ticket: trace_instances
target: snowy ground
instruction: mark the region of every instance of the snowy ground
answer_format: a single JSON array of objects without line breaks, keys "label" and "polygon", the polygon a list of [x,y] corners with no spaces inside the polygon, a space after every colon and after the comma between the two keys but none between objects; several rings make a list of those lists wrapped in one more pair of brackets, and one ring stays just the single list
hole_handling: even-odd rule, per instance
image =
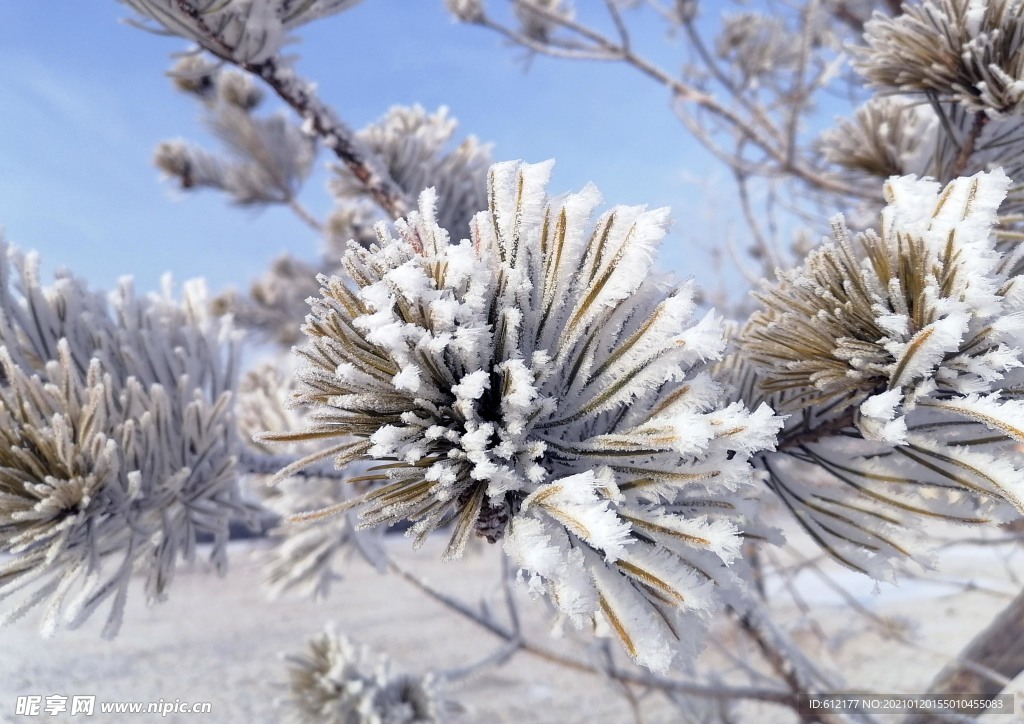
[{"label": "snowy ground", "polygon": [[[141,721],[161,719],[156,714],[81,717],[16,717],[15,697],[28,694],[95,695],[98,701],[210,701],[212,714],[168,715],[163,721],[276,722],[284,716],[275,702],[283,693],[284,670],[281,653],[297,651],[330,620],[353,638],[389,653],[398,668],[412,672],[460,667],[483,658],[497,647],[494,639],[416,593],[398,577],[381,575],[361,564],[354,564],[326,602],[319,604],[296,598],[268,601],[261,591],[257,555],[264,542],[233,543],[232,572],[222,580],[201,567],[180,572],[167,603],[148,609],[138,589],[130,600],[122,634],[112,642],[99,638],[99,620],[82,629],[41,640],[32,617],[0,631],[0,721]],[[782,614],[796,625],[796,637],[813,657],[830,662],[851,685],[887,692],[921,693],[947,656],[957,651],[1007,602],[1014,589],[1012,575],[1024,572],[1021,554],[1004,564],[1006,549],[974,548],[941,556],[943,567],[935,579],[972,579],[978,588],[969,592],[941,582],[907,581],[873,595],[871,584],[843,572],[836,578],[852,593],[854,602],[892,620],[893,631],[909,635],[919,644],[905,647],[875,632],[865,634],[862,619],[851,614],[851,603],[826,585],[802,573],[799,581],[807,602],[830,632],[844,631],[838,647],[821,645],[810,618],[777,594]],[[611,684],[595,676],[576,674],[522,653],[509,663],[464,682],[454,694],[467,708],[465,722],[632,722],[631,710]],[[475,602],[482,596],[496,596],[496,550],[483,550],[456,564],[438,562],[433,542],[417,555],[410,552],[407,540],[389,541],[396,555],[437,586]],[[557,649],[559,642],[546,637],[544,606],[527,600],[523,610],[535,619],[528,627],[540,642]],[[744,709],[744,722],[788,722],[781,709]],[[665,704],[654,697],[643,706],[647,722],[673,721]],[[1024,717],[989,717],[992,722],[1024,721]],[[1018,712],[1024,703],[1024,695],[1018,695]],[[902,620],[917,624],[904,629]]]}]

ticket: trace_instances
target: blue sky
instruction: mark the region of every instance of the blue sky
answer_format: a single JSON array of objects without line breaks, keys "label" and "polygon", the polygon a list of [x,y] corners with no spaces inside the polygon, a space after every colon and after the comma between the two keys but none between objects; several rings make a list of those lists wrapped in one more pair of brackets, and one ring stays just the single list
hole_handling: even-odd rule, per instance
[{"label": "blue sky", "polygon": [[[161,140],[178,137],[205,141],[196,104],[174,90],[164,75],[172,53],[188,47],[184,40],[154,36],[118,22],[131,12],[113,0],[0,0],[0,224],[8,241],[21,248],[39,250],[46,273],[65,266],[97,287],[110,288],[122,275],[132,275],[141,289],[155,289],[162,273],[171,271],[177,281],[203,275],[215,290],[228,285],[243,287],[283,250],[311,259],[319,240],[285,210],[248,211],[229,207],[216,192],[183,195],[161,180],[151,163],[152,149]],[[672,206],[676,223],[662,253],[663,266],[689,276],[707,262],[691,244],[729,221],[710,223],[709,186],[728,186],[727,177],[690,141],[669,108],[667,92],[627,68],[611,64],[558,62],[537,57],[525,73],[522,51],[507,47],[492,33],[452,22],[440,0],[366,0],[354,9],[300,29],[298,72],[318,83],[321,95],[354,128],[380,118],[392,104],[420,103],[430,110],[445,104],[460,122],[460,131],[493,143],[495,159],[558,160],[551,191],[575,190],[588,181],[596,182],[608,202]],[[321,217],[331,208],[323,171],[313,177],[303,192],[302,202]],[[682,49],[666,44],[654,25],[640,30],[662,47],[668,68],[684,63]]]}]

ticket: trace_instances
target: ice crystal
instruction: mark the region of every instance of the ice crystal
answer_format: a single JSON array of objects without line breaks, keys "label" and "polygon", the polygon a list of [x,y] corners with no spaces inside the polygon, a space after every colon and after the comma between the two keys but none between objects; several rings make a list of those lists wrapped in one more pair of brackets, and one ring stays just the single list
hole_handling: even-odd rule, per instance
[{"label": "ice crystal", "polygon": [[889,204],[882,215],[880,229],[852,237],[839,217],[833,224],[834,239],[809,255],[804,264],[761,292],[764,309],[751,317],[741,337],[743,359],[756,368],[756,381],[747,385],[749,402],[767,399],[781,412],[794,412],[780,438],[780,455],[767,457],[772,484],[817,539],[849,565],[881,574],[887,559],[906,552],[896,534],[910,527],[906,515],[929,515],[976,523],[1004,514],[1003,500],[1024,512],[1024,456],[1024,401],[1020,401],[1024,324],[1022,279],[1013,273],[1019,254],[999,254],[992,228],[1010,181],[1000,170],[954,181],[943,188],[936,182],[906,177],[891,180],[884,191]]},{"label": "ice crystal", "polygon": [[295,403],[311,408],[307,430],[265,440],[333,440],[333,445],[296,463],[296,468],[333,455],[338,467],[367,457],[381,462],[359,479],[376,484],[361,500],[364,526],[415,521],[410,533],[420,540],[440,526],[452,527],[446,558],[459,557],[473,531],[493,541],[504,538],[505,551],[577,626],[603,615],[639,663],[665,670],[681,632],[674,628],[674,608],[704,613],[712,608],[708,571],[732,559],[738,540],[734,523],[708,514],[738,507],[737,487],[752,479],[748,455],[772,445],[779,422],[765,406],[752,414],[738,404],[721,406],[722,390],[704,369],[725,347],[720,322],[713,312],[696,321],[692,285],[675,288],[651,273],[652,256],[668,224],[667,210],[618,206],[591,221],[601,198],[594,187],[553,200],[544,194],[551,164],[502,163],[491,168],[488,185],[489,209],[474,216],[469,238],[453,244],[434,218],[435,192],[423,193],[419,210],[390,228],[378,225],[379,247],[351,246],[343,261],[350,279],[322,277],[322,298],[313,300]]},{"label": "ice crystal", "polygon": [[[237,436],[229,402],[235,378],[233,343],[229,324],[208,319],[203,287],[189,283],[181,304],[168,296],[137,299],[126,281],[112,297],[113,316],[105,298],[89,291],[80,280],[64,275],[50,289],[39,286],[37,261],[3,248],[0,260],[0,551],[10,556],[0,564],[0,599],[18,596],[4,618],[10,621],[44,600],[49,603],[43,630],[80,623],[107,599],[114,598],[105,631],[110,636],[118,629],[132,571],[143,571],[150,600],[164,599],[178,558],[193,559],[198,534],[213,534],[212,559],[220,572],[225,568],[229,516],[246,512],[237,492],[235,467]],[[11,268],[20,273],[20,289],[13,288]]]}]

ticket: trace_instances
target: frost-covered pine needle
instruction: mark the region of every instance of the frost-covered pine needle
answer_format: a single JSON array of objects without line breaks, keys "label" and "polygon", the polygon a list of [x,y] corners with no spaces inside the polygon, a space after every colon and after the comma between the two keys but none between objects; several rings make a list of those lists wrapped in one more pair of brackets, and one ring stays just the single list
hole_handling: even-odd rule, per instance
[{"label": "frost-covered pine needle", "polygon": [[228,324],[208,318],[203,286],[188,283],[182,303],[171,299],[168,286],[163,297],[137,298],[126,281],[108,301],[71,276],[62,276],[51,288],[40,287],[36,257],[25,258],[4,246],[0,248],[0,549],[0,599],[12,600],[3,620],[12,620],[40,602],[48,605],[42,626],[47,633],[62,625],[77,626],[102,604],[112,598],[105,634],[117,632],[133,570],[145,574],[148,599],[164,599],[178,558],[193,559],[199,533],[213,534],[212,560],[221,573],[225,569],[229,517],[247,512],[236,488],[237,435],[229,401],[235,381],[235,342]]},{"label": "frost-covered pine needle", "polygon": [[680,610],[705,614],[712,609],[711,572],[736,555],[739,540],[734,522],[718,515],[738,512],[741,487],[752,479],[749,454],[773,445],[779,421],[766,406],[752,413],[738,404],[722,406],[723,392],[705,370],[705,361],[717,358],[725,347],[720,322],[712,312],[696,320],[692,285],[676,288],[651,273],[652,257],[668,223],[668,210],[618,206],[592,220],[601,198],[594,187],[552,200],[544,193],[552,164],[501,163],[491,168],[488,184],[489,209],[474,216],[469,238],[455,244],[434,219],[435,192],[423,192],[419,210],[393,227],[378,225],[379,246],[368,249],[353,244],[343,260],[349,279],[321,277],[322,297],[312,300],[294,402],[310,409],[306,430],[262,436],[265,441],[316,440],[330,444],[280,474],[329,457],[340,467],[364,458],[378,461],[360,480],[375,484],[362,498],[361,517],[365,526],[414,521],[411,533],[419,542],[438,527],[450,530],[446,558],[458,558],[473,533],[504,543],[505,552],[525,571],[534,592],[546,592],[576,627],[601,616],[637,661],[658,671],[668,668],[677,641],[693,638],[676,615]]},{"label": "frost-covered pine needle", "polygon": [[1020,115],[1024,99],[1024,4],[1019,0],[926,0],[902,5],[902,14],[891,17],[877,15],[865,24],[865,46],[857,49],[857,69],[874,86],[887,90],[929,94],[942,100],[954,100],[973,111],[985,111],[992,115],[1009,114]]},{"label": "frost-covered pine needle", "polygon": [[852,237],[840,216],[833,223],[833,239],[809,255],[804,264],[760,292],[763,309],[752,316],[740,337],[742,359],[754,367],[744,398],[751,402],[767,400],[779,411],[793,413],[780,437],[779,454],[765,458],[773,486],[815,538],[846,564],[882,576],[890,559],[907,553],[900,539],[921,515],[965,522],[985,522],[1013,512],[1004,502],[1024,513],[1024,402],[1021,398],[1024,339],[1024,282],[1011,271],[1019,265],[1020,250],[1005,255],[996,248],[995,217],[1011,181],[998,170],[955,180],[943,188],[934,181],[906,177],[889,180],[880,228]]},{"label": "frost-covered pine needle", "polygon": [[121,0],[143,18],[156,24],[168,32],[191,39],[216,55],[240,63],[259,63],[275,55],[286,41],[291,30],[312,21],[350,8],[361,0]]},{"label": "frost-covered pine needle", "polygon": [[420,677],[392,674],[390,662],[382,656],[373,655],[365,645],[357,645],[329,628],[310,641],[304,654],[288,656],[289,696],[284,703],[288,706],[288,720],[294,724],[408,724],[444,722],[457,707],[445,698],[439,681],[429,673]]}]

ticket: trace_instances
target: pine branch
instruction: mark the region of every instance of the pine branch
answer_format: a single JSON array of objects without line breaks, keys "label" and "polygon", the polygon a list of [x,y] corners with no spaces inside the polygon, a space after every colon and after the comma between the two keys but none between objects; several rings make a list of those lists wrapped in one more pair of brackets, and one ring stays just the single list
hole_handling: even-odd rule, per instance
[{"label": "pine branch", "polygon": [[292,70],[281,68],[274,57],[259,63],[245,63],[240,66],[262,78],[281,98],[307,121],[309,129],[336,155],[365,187],[368,194],[382,209],[395,219],[405,216],[411,209],[411,204],[402,191],[356,138],[354,132],[339,120],[332,110],[317,97],[310,84],[299,77]]},{"label": "pine branch", "polygon": [[179,10],[194,21],[196,31],[204,36],[201,40],[203,47],[223,59],[262,78],[283,100],[306,120],[312,132],[351,170],[353,174],[366,188],[367,192],[382,209],[395,219],[405,216],[411,209],[411,205],[401,190],[359,142],[352,131],[337,118],[336,114],[317,97],[311,84],[298,77],[292,70],[280,68],[276,55],[259,62],[240,62],[235,58],[234,49],[227,46],[209,27],[196,8],[186,0],[178,0]]},{"label": "pine branch", "polygon": [[[675,100],[706,112],[743,139],[753,144],[774,164],[773,172],[794,177],[812,188],[846,197],[856,197],[859,192],[840,179],[814,166],[805,158],[798,158],[790,153],[784,132],[760,109],[752,111],[741,93],[729,93],[742,110],[751,110],[748,118],[738,110],[729,106],[718,97],[681,77],[675,76],[649,59],[636,53],[628,43],[616,41],[568,15],[562,15],[537,3],[528,3],[529,12],[553,27],[560,28],[580,40],[576,42],[534,39],[482,13],[472,21],[531,51],[557,58],[579,60],[599,60],[623,63],[668,89]],[[709,138],[698,136],[698,140],[707,147],[710,142]],[[740,159],[732,159],[726,162],[734,167]]]},{"label": "pine branch", "polygon": [[969,134],[961,146],[958,154],[950,170],[950,178],[955,178],[963,175],[971,158],[975,151],[977,142],[980,137],[983,130],[989,119],[988,115],[983,111],[979,111],[975,113],[974,118]]}]

